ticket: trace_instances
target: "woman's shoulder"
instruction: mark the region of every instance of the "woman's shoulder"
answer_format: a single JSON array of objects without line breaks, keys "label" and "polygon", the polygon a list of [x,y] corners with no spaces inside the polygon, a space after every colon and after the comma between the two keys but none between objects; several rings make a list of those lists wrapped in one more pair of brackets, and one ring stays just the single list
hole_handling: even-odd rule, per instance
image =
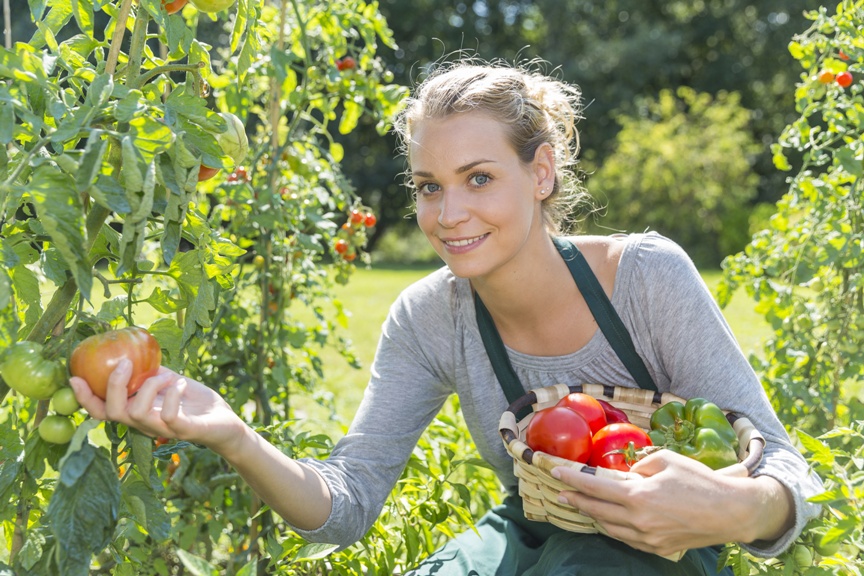
[{"label": "woman's shoulder", "polygon": [[391,307],[391,314],[428,318],[441,318],[452,311],[456,301],[462,293],[466,291],[471,292],[466,280],[455,277],[448,267],[444,266],[413,282],[402,291]]}]

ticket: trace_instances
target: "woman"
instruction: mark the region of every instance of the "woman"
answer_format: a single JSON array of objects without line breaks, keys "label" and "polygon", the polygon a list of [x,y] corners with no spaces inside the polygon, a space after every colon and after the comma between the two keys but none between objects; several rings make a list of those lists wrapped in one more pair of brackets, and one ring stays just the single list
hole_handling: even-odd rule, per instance
[{"label": "woman", "polygon": [[[367,390],[350,429],[326,461],[292,460],[252,431],[212,389],[165,369],[127,400],[128,364],[121,364],[112,377],[105,403],[92,395],[84,380],[71,380],[80,402],[94,417],[120,421],[152,435],[176,437],[207,445],[232,464],[264,501],[309,540],[348,545],[361,538],[377,517],[419,437],[452,392],[458,394],[468,427],[481,455],[492,465],[511,497],[479,522],[478,531],[463,534],[420,565],[414,574],[623,574],[714,574],[719,544],[736,540],[756,555],[774,556],[788,546],[817,508],[805,501],[821,489],[775,416],[760,385],[689,258],[674,243],[656,234],[567,238],[581,252],[626,327],[657,388],[685,398],[702,397],[748,417],[768,440],[762,464],[749,479],[722,476],[693,460],[663,449],[633,466],[644,481],[617,482],[559,468],[560,478],[575,489],[560,496],[591,515],[614,537],[575,534],[523,519],[510,459],[498,435],[498,419],[508,405],[478,329],[477,309],[485,307],[524,391],[557,383],[600,382],[621,387],[638,385],[599,328],[556,243],[558,217],[581,193],[570,169],[574,161],[579,94],[575,88],[540,74],[505,66],[458,63],[433,73],[419,87],[397,122],[408,161],[419,226],[447,266],[405,290],[392,307],[383,330]],[[659,557],[686,549],[690,550],[678,564]]]}]

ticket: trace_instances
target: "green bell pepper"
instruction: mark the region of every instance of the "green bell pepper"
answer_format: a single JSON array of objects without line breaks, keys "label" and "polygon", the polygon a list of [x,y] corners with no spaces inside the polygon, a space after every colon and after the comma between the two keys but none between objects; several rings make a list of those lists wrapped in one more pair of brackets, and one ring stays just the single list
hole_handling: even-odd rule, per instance
[{"label": "green bell pepper", "polygon": [[666,404],[655,411],[650,418],[650,429],[649,436],[655,446],[662,446],[701,462],[713,469],[718,469],[737,463],[738,438],[734,430],[718,406],[703,398],[694,398],[684,404],[674,401]]}]

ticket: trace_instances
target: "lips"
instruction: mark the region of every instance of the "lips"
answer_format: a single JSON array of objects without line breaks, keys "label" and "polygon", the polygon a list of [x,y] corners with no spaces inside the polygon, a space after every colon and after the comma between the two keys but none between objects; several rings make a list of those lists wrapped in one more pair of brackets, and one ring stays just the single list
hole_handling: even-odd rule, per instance
[{"label": "lips", "polygon": [[445,239],[441,239],[446,246],[450,248],[463,248],[468,247],[477,243],[481,241],[486,238],[488,234],[483,235],[469,238],[449,240]]}]

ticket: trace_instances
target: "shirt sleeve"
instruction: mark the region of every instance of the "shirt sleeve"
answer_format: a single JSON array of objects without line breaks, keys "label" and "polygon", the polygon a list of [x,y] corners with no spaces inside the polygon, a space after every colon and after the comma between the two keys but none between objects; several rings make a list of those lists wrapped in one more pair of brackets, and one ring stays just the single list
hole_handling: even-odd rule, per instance
[{"label": "shirt sleeve", "polygon": [[655,358],[659,365],[653,367],[659,384],[664,381],[671,392],[683,398],[705,397],[725,409],[748,418],[765,438],[767,442],[762,460],[752,476],[771,476],[787,488],[794,497],[795,526],[775,541],[741,544],[747,551],[757,556],[770,557],[778,555],[794,541],[808,520],[819,513],[819,506],[806,500],[824,491],[820,478],[811,471],[802,455],[792,445],[784,427],[777,417],[757,376],[745,357],[714,299],[691,260],[677,244],[656,234],[648,234],[641,242],[635,256],[638,260],[633,281],[643,289],[633,291],[635,324],[648,334],[635,334],[634,338],[644,357]]},{"label": "shirt sleeve", "polygon": [[453,356],[447,352],[455,341],[446,291],[423,282],[408,288],[393,305],[384,324],[371,371],[371,377],[354,419],[346,435],[338,441],[327,460],[301,459],[323,477],[329,489],[332,501],[331,515],[322,526],[314,530],[293,529],[309,542],[325,542],[346,547],[362,538],[378,517],[386,500],[404,468],[420,436],[441,408],[453,389],[443,376],[454,372],[447,364]]}]

